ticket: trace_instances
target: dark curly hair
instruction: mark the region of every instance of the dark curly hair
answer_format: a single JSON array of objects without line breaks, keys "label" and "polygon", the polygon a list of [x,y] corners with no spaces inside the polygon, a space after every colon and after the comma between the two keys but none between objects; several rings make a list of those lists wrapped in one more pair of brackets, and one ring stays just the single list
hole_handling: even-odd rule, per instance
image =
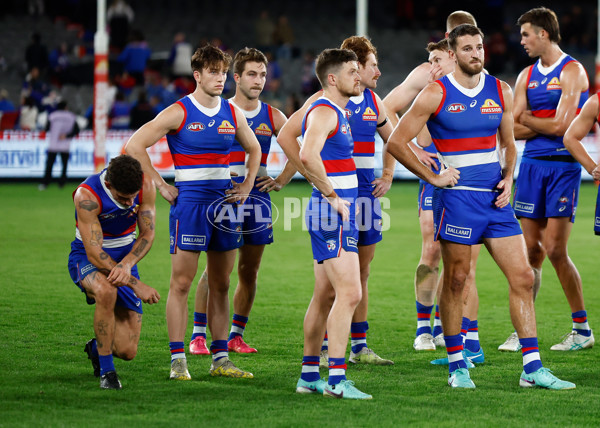
[{"label": "dark curly hair", "polygon": [[143,185],[143,173],[141,165],[136,159],[128,155],[123,154],[116,157],[111,160],[107,169],[105,180],[117,191],[127,195],[133,194],[141,190]]}]

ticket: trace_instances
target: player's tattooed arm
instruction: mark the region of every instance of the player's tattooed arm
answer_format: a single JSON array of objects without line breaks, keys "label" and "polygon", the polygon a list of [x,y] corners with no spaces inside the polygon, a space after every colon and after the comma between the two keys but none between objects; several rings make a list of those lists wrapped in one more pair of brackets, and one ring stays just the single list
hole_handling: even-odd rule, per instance
[{"label": "player's tattooed arm", "polygon": [[99,206],[97,202],[92,200],[84,200],[80,202],[79,203],[79,208],[88,211],[93,211],[99,208]]}]

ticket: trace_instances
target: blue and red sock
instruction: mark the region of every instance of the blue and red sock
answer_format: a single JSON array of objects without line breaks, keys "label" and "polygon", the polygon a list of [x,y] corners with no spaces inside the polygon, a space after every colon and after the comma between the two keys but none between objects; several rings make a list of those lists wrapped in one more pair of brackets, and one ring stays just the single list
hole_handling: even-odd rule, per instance
[{"label": "blue and red sock", "polygon": [[201,336],[206,339],[207,315],[206,313],[202,313],[194,312],[194,325],[192,334],[191,339],[192,340],[196,339],[196,337]]},{"label": "blue and red sock", "polygon": [[466,349],[472,352],[478,352],[480,349],[480,345],[478,331],[478,320],[471,320],[468,329],[464,346]]},{"label": "blue and red sock", "polygon": [[462,354],[463,348],[463,340],[462,335],[459,334],[451,336],[444,336],[448,356],[449,366],[449,372],[451,373],[460,368],[466,368],[466,362],[465,362]]},{"label": "blue and red sock", "polygon": [[439,305],[435,305],[435,309],[434,326],[432,335],[435,337],[439,335],[439,334],[443,334],[442,325],[439,312]]},{"label": "blue and red sock", "polygon": [[519,338],[519,341],[522,347],[523,363],[523,367],[526,374],[528,374],[536,371],[542,367],[542,363],[540,357],[538,345],[538,341],[537,337],[532,337],[530,338]]},{"label": "blue and red sock", "polygon": [[185,359],[187,357],[185,356],[184,343],[182,342],[169,342],[170,351],[171,355],[171,362],[176,359],[181,358]]},{"label": "blue and red sock", "polygon": [[233,315],[231,330],[227,341],[231,340],[237,336],[243,336],[246,325],[248,321],[248,317],[246,317],[236,314]]},{"label": "blue and red sock", "polygon": [[316,381],[320,379],[319,371],[319,367],[320,357],[318,356],[304,356],[302,362],[302,366],[301,379],[307,382],[312,382]]},{"label": "blue and red sock", "polygon": [[333,358],[329,357],[329,372],[328,385],[335,385],[339,384],[342,380],[346,380],[345,372],[347,367],[345,362],[345,358]]},{"label": "blue and red sock", "polygon": [[367,347],[367,342],[366,337],[369,326],[367,321],[363,321],[365,322],[351,323],[351,348],[352,352],[356,354],[362,349]]},{"label": "blue and red sock", "polygon": [[573,330],[579,334],[583,336],[587,337],[591,336],[591,330],[588,323],[587,318],[587,312],[584,310],[572,313],[573,326]]},{"label": "blue and red sock", "polygon": [[228,351],[227,340],[213,340],[210,346],[210,351],[212,355],[213,362],[217,362],[224,358],[228,358]]},{"label": "blue and red sock", "polygon": [[464,344],[468,330],[470,325],[470,321],[468,318],[464,317],[462,318],[461,329],[461,333],[460,333],[463,339],[463,344]]},{"label": "blue and red sock", "polygon": [[325,336],[322,343],[321,351],[327,351],[328,349],[328,337],[327,332],[325,332]]},{"label": "blue and red sock", "polygon": [[417,325],[416,336],[423,334],[432,334],[431,326],[430,323],[431,313],[433,309],[433,305],[429,306],[423,305],[416,300],[417,321]]}]

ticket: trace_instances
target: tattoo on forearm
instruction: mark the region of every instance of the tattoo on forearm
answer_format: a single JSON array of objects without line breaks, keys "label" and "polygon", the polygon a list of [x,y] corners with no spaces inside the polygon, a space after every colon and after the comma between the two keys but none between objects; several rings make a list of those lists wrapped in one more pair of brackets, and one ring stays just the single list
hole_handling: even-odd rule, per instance
[{"label": "tattoo on forearm", "polygon": [[145,226],[151,230],[154,230],[155,225],[154,222],[154,218],[152,212],[153,211],[148,210],[140,213],[140,218],[142,222]]},{"label": "tattoo on forearm", "polygon": [[138,241],[137,245],[133,252],[133,253],[135,256],[139,256],[143,253],[145,249],[148,244],[148,241],[144,238],[142,238],[142,239]]},{"label": "tattoo on forearm", "polygon": [[98,203],[92,200],[84,200],[79,203],[79,208],[89,211],[92,211],[98,209]]},{"label": "tattoo on forearm", "polygon": [[91,232],[90,245],[93,246],[101,246],[102,244],[103,239],[103,235],[100,223],[97,221],[91,225]]},{"label": "tattoo on forearm", "polygon": [[142,322],[142,314],[139,314],[138,312],[137,316],[137,320],[138,324]]},{"label": "tattoo on forearm", "polygon": [[137,283],[137,279],[135,277],[131,276],[130,277],[130,278],[128,282],[128,283],[132,285],[136,285]]},{"label": "tattoo on forearm", "polygon": [[101,320],[97,322],[97,330],[98,334],[104,335],[104,336],[108,335],[107,329],[108,325],[107,321]]},{"label": "tattoo on forearm", "polygon": [[101,252],[99,255],[100,259],[103,260],[109,259],[111,257],[105,252]]}]

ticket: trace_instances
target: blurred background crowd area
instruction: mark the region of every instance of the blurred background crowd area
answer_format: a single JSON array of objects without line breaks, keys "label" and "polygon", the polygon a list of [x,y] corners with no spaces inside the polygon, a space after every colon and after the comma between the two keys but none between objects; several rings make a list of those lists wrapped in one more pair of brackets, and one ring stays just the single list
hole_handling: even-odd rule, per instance
[{"label": "blurred background crowd area", "polygon": [[[178,0],[107,0],[107,22],[110,40],[110,86],[108,97],[111,129],[136,129],[170,104],[194,90],[195,83],[191,75],[190,58],[195,48],[210,42],[233,55],[246,45],[264,50],[269,59],[267,83],[261,99],[281,109],[288,117],[320,86],[314,74],[314,58],[322,49],[339,46],[342,40],[355,33],[356,5],[353,0],[283,2],[279,0],[224,0],[217,2]],[[1,0],[0,12],[0,129],[44,130],[48,114],[53,111],[60,100],[66,100],[70,110],[79,115],[83,124],[92,116],[93,92],[94,34],[96,30],[96,0]],[[467,10],[474,15],[485,34],[486,66],[488,71],[513,85],[520,70],[533,62],[520,45],[519,28],[515,22],[523,12],[541,5],[536,1],[489,0],[463,1],[370,0],[368,8],[368,33],[378,50],[381,73],[377,91],[382,98],[418,64],[427,60],[426,43],[444,38],[446,16],[454,10]],[[583,63],[593,83],[597,36],[597,1],[545,1],[544,6],[552,8],[559,18],[562,38],[561,48]],[[229,77],[224,92],[226,98],[234,94],[234,81]]]}]

